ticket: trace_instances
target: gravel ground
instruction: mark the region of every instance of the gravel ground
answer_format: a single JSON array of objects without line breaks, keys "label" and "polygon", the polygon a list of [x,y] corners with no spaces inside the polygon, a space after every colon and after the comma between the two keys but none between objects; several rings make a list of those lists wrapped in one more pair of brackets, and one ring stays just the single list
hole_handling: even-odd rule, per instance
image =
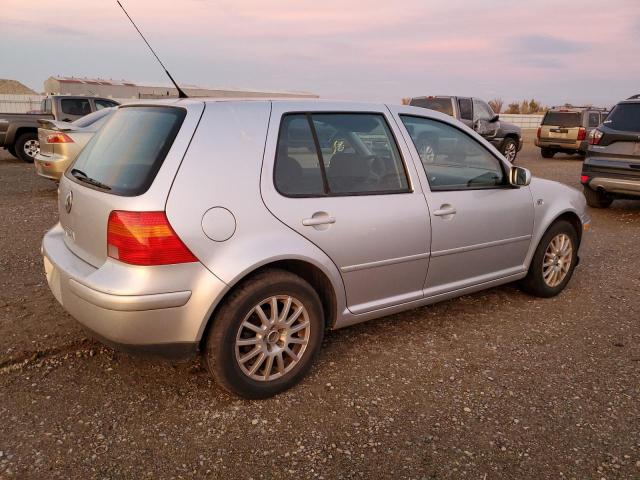
[{"label": "gravel ground", "polygon": [[[211,381],[199,361],[177,365],[120,354],[90,339],[58,305],[46,286],[39,250],[42,233],[56,222],[55,185],[35,176],[32,167],[0,153],[0,473],[0,478],[240,478],[402,478],[425,479],[463,478],[482,479],[511,478],[640,479],[640,255],[640,202],[615,202],[610,210],[592,211],[593,227],[574,278],[561,296],[545,300],[531,297],[508,285],[327,334],[319,360],[309,377],[293,390],[267,401],[244,401],[227,394]],[[568,156],[544,161],[529,140],[518,162],[538,175],[578,187],[580,161]]]}]

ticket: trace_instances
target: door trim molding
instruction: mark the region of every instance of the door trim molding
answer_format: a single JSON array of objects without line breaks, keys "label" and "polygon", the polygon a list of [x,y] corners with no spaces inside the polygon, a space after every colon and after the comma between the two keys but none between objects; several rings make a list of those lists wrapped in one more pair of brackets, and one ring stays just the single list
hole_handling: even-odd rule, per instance
[{"label": "door trim molding", "polygon": [[428,258],[432,255],[427,252],[413,255],[382,260],[352,265],[341,267],[341,272],[346,273],[362,270],[385,266],[402,263],[424,259]]},{"label": "door trim molding", "polygon": [[529,240],[532,238],[532,234],[520,236],[483,243],[449,249],[434,251],[431,253],[431,257],[437,257],[460,253],[508,244]]}]

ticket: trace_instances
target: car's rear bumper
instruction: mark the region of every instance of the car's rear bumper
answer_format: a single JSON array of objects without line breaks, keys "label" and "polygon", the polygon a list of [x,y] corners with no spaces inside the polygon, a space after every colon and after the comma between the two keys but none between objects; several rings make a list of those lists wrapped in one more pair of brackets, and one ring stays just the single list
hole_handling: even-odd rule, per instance
[{"label": "car's rear bumper", "polygon": [[34,159],[34,166],[38,175],[54,180],[58,181],[70,163],[67,158],[63,158],[55,155],[51,156],[44,156],[40,154],[37,154]]},{"label": "car's rear bumper", "polygon": [[594,190],[602,190],[611,193],[636,197],[640,196],[640,168],[632,168],[628,167],[629,163],[612,159],[587,157],[582,169],[582,175],[587,177],[585,185]]},{"label": "car's rear bumper", "polygon": [[554,139],[544,138],[537,138],[537,136],[534,140],[535,145],[541,148],[546,148],[554,150],[563,151],[576,151],[580,150],[582,145],[581,141],[575,140]]},{"label": "car's rear bumper", "polygon": [[[50,288],[55,297],[73,317],[96,337],[105,343],[127,351],[145,352],[171,358],[182,358],[195,353],[214,304],[226,291],[226,285],[199,263],[145,267],[129,265],[110,259],[99,268],[95,268],[72,253],[65,245],[63,228],[58,224],[45,235],[42,246],[46,276]],[[166,287],[168,283],[173,285],[169,292]]]}]

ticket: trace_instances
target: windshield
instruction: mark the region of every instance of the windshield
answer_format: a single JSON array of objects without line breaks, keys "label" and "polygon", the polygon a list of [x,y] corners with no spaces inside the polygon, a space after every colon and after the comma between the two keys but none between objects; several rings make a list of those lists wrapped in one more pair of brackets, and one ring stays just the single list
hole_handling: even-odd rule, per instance
[{"label": "windshield", "polygon": [[622,103],[615,106],[611,112],[607,117],[603,124],[609,128],[621,131],[634,132],[640,132],[640,103]]},{"label": "windshield", "polygon": [[70,173],[80,172],[85,181],[90,180],[96,187],[99,183],[104,189],[116,194],[130,196],[142,194],[149,188],[176,136],[186,115],[185,109],[174,107],[146,106],[144,107],[128,107],[117,109],[109,121],[89,142],[79,155]]},{"label": "windshield", "polygon": [[75,126],[80,128],[84,128],[89,126],[93,124],[104,117],[111,114],[115,110],[112,108],[104,109],[91,113],[72,122],[71,123]]},{"label": "windshield", "polygon": [[454,115],[453,108],[453,104],[451,98],[447,97],[427,97],[425,98],[416,98],[411,100],[410,105],[413,106],[425,108],[433,110],[452,116]]},{"label": "windshield", "polygon": [[581,126],[581,114],[578,112],[570,112],[548,111],[545,116],[542,122],[542,125],[546,125],[553,126],[569,128]]}]

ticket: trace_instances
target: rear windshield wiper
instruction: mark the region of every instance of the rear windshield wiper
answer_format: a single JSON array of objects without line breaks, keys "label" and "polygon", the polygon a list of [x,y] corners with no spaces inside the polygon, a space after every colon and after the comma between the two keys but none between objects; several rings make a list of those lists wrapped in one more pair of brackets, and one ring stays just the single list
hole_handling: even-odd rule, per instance
[{"label": "rear windshield wiper", "polygon": [[79,180],[105,190],[111,190],[111,187],[101,182],[90,177],[83,171],[75,168],[73,168],[70,172],[74,177]]}]

